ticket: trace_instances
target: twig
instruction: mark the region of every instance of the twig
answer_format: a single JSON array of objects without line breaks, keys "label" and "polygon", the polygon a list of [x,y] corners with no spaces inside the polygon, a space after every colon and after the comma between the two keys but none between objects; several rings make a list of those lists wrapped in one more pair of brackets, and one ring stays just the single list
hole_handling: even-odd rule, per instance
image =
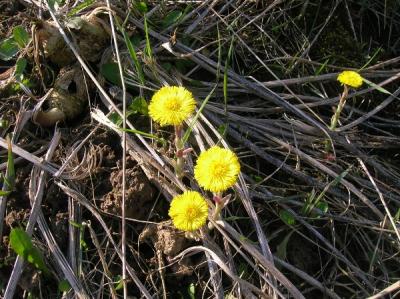
[{"label": "twig", "polygon": [[[126,220],[125,216],[126,210],[125,204],[126,196],[126,137],[126,89],[123,71],[116,34],[112,15],[113,14],[109,13],[109,18],[112,34],[117,60],[119,70],[119,74],[121,79],[122,91],[122,100],[123,104],[122,119],[123,130],[122,135],[122,191],[121,215],[122,219],[121,228],[121,240],[122,266],[123,293],[124,299],[126,299],[128,295],[127,289],[126,272]],[[110,12],[112,11],[111,9],[109,0],[106,0],[107,6]]]}]

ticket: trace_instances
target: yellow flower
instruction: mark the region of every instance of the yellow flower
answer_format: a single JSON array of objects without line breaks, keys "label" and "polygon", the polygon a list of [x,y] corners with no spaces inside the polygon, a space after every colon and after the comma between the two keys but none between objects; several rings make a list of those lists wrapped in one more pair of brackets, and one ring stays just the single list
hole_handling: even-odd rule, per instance
[{"label": "yellow flower", "polygon": [[192,114],[196,106],[196,102],[193,97],[192,93],[183,87],[173,86],[165,86],[160,89],[154,94],[150,103],[148,107],[149,114],[152,119],[158,123],[163,126],[172,125],[176,126],[181,124],[185,120]]},{"label": "yellow flower", "polygon": [[197,161],[197,163],[194,169],[194,174],[195,178],[201,187],[212,192],[220,192],[225,190],[232,186],[236,183],[240,169],[240,164],[236,155],[230,150],[218,147],[219,146],[214,146],[206,151],[201,153]]},{"label": "yellow flower", "polygon": [[208,206],[206,201],[198,192],[194,191],[187,191],[182,194],[174,197],[171,203],[169,211],[169,215],[172,219],[174,226],[179,229],[185,231],[193,231],[198,229],[202,227],[206,222],[208,215]]},{"label": "yellow flower", "polygon": [[360,87],[363,83],[363,79],[361,76],[361,75],[354,71],[344,71],[338,75],[337,80],[341,83],[351,87],[356,88]]}]

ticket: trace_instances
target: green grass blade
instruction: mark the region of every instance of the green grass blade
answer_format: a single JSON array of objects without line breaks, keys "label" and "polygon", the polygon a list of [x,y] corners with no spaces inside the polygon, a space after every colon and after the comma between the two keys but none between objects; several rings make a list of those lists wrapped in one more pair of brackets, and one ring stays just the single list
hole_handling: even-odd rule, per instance
[{"label": "green grass blade", "polygon": [[392,93],[380,86],[364,78],[363,77],[363,81],[368,85],[369,85],[369,86],[374,88],[382,93],[392,95]]},{"label": "green grass blade", "polygon": [[326,66],[328,63],[330,59],[329,58],[325,60],[325,61],[320,67],[315,74],[315,76],[317,76],[322,72],[325,70]]},{"label": "green grass blade", "polygon": [[136,71],[138,75],[140,81],[143,86],[145,82],[144,77],[143,70],[139,61],[135,50],[133,45],[126,32],[123,28],[121,28],[121,32],[122,32],[124,37],[125,43],[128,49],[130,56],[134,63]]},{"label": "green grass blade", "polygon": [[204,100],[201,106],[198,111],[189,127],[186,131],[182,139],[183,144],[186,143],[188,139],[195,124],[196,124],[199,117],[202,111],[209,100],[213,94],[216,89],[218,85],[217,83],[214,87]]},{"label": "green grass blade", "polygon": [[375,58],[382,50],[382,47],[379,47],[372,56],[359,70],[360,71],[366,68]]},{"label": "green grass blade", "polygon": [[145,52],[146,56],[151,60],[152,60],[152,50],[150,42],[148,24],[147,19],[145,14],[144,17],[144,23],[145,37],[146,41]]},{"label": "green grass blade", "polygon": [[155,135],[138,130],[132,129],[127,129],[119,128],[119,130],[124,131],[129,133],[138,134],[144,136],[144,137],[153,139],[162,143],[163,144],[167,143],[166,142],[166,140]]},{"label": "green grass blade", "polygon": [[96,2],[94,1],[96,0],[86,0],[69,11],[67,14],[68,17],[71,17],[75,15],[81,11],[87,8]]}]

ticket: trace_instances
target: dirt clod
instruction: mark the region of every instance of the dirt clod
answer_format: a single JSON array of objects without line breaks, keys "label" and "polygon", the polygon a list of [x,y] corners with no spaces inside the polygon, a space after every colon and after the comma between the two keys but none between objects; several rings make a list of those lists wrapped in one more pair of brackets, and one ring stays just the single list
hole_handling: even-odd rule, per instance
[{"label": "dirt clod", "polygon": [[[126,169],[126,196],[125,200],[126,206],[126,218],[142,219],[146,219],[149,215],[152,206],[154,202],[153,198],[154,190],[146,176],[138,166],[134,166],[134,167]],[[121,215],[122,193],[122,170],[119,169],[111,173],[110,178],[110,182],[112,186],[113,190],[105,195],[101,204],[101,209],[107,213]]]},{"label": "dirt clod", "polygon": [[[78,47],[81,56],[86,60],[93,62],[99,58],[102,52],[100,50],[104,48],[108,40],[108,35],[101,25],[101,20],[94,15],[85,16],[72,18],[65,24],[71,31],[74,35],[74,39]],[[76,60],[75,56],[66,44],[57,27],[53,21],[46,21],[41,23],[38,32],[38,40],[43,47],[46,58],[50,59],[54,63],[61,67],[66,66],[72,63]]]},{"label": "dirt clod", "polygon": [[65,244],[67,244],[68,238],[68,221],[69,219],[68,212],[59,212],[54,216],[50,218],[50,226],[56,239],[57,243],[61,246]]},{"label": "dirt clod", "polygon": [[44,104],[47,106],[47,110],[43,111],[41,109],[37,111],[33,117],[34,121],[42,126],[53,126],[57,121],[71,120],[75,118],[83,112],[87,104],[87,91],[88,83],[86,83],[82,70],[77,64],[76,66],[63,68],[56,79],[53,89],[48,96]]},{"label": "dirt clod", "polygon": [[185,246],[188,242],[186,239],[184,234],[173,227],[169,220],[168,222],[163,222],[156,225],[150,225],[145,228],[140,235],[139,241],[151,240],[155,244],[155,248],[160,251],[167,256],[172,257],[179,253]]},{"label": "dirt clod", "polygon": [[[169,220],[156,225],[152,224],[146,227],[139,236],[139,242],[150,241],[154,246],[158,253],[162,254],[158,256],[154,256],[151,260],[151,263],[157,267],[158,265],[158,259],[163,255],[166,260],[169,261],[183,250],[190,246],[190,241],[186,238],[184,233],[174,228]],[[178,262],[171,265],[171,269],[174,277],[181,277],[191,275],[193,271],[192,262],[190,258],[185,257]]]}]

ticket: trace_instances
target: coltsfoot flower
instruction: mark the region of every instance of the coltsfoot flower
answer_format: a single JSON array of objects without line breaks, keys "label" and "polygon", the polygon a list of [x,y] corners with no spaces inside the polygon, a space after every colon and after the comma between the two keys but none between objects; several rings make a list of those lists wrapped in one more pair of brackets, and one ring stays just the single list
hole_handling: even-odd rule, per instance
[{"label": "coltsfoot flower", "polygon": [[342,85],[344,84],[351,87],[356,88],[360,87],[363,83],[363,79],[361,76],[361,75],[354,71],[343,71],[338,75],[337,79]]},{"label": "coltsfoot flower", "polygon": [[156,122],[163,126],[172,125],[177,126],[183,123],[193,112],[195,110],[196,102],[193,97],[192,93],[183,87],[173,86],[165,86],[160,89],[154,94],[150,103],[148,107],[150,117]]},{"label": "coltsfoot flower", "polygon": [[185,231],[194,231],[202,227],[206,222],[208,215],[208,206],[206,201],[201,195],[201,194],[195,191],[187,191],[182,194],[174,197],[171,203],[169,211],[169,215],[172,219],[174,226],[179,229]]},{"label": "coltsfoot flower", "polygon": [[219,146],[214,146],[206,151],[201,153],[197,161],[197,163],[194,169],[194,176],[200,186],[206,190],[213,192],[219,192],[224,191],[236,183],[240,170],[240,164],[238,158],[231,150],[218,147]]}]

